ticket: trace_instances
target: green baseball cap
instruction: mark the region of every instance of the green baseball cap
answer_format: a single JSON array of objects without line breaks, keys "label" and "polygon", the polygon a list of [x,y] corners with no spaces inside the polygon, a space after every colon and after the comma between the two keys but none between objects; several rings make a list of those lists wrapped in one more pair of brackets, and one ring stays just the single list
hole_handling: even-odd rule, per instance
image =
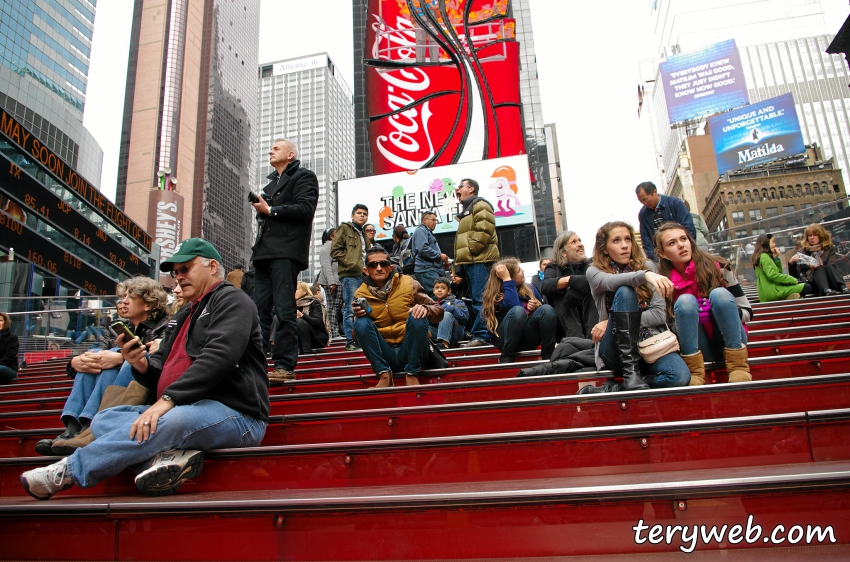
[{"label": "green baseball cap", "polygon": [[179,243],[171,257],[161,262],[160,269],[163,272],[171,272],[174,264],[179,264],[187,262],[196,257],[202,257],[210,259],[214,259],[221,263],[222,259],[218,252],[211,243],[201,238],[191,238]]}]

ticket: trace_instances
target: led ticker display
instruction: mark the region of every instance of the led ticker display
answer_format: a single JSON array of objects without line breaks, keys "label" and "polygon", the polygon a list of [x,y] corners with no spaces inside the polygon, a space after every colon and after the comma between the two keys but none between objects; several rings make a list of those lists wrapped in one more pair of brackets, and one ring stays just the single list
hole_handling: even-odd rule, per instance
[{"label": "led ticker display", "polygon": [[0,188],[6,196],[15,200],[23,208],[42,216],[48,223],[64,232],[131,275],[135,274],[150,275],[150,266],[146,261],[130,251],[85,218],[69,203],[61,199],[33,178],[24,170],[0,154]]},{"label": "led ticker display", "polygon": [[669,120],[671,124],[729,110],[749,103],[739,52],[734,39],[715,44],[703,50],[669,57],[659,68],[667,106]]},{"label": "led ticker display", "polygon": [[31,133],[2,108],[0,108],[0,133],[35,159],[54,176],[67,187],[78,194],[108,220],[145,248],[150,251],[152,241],[151,236],[143,229],[128,217],[99,191],[78,174],[74,169],[43,144]]},{"label": "led ticker display", "polygon": [[51,273],[80,287],[87,292],[96,295],[114,294],[116,282],[76,256],[43,237],[5,212],[0,211],[0,245],[4,250],[15,249],[16,255]]}]

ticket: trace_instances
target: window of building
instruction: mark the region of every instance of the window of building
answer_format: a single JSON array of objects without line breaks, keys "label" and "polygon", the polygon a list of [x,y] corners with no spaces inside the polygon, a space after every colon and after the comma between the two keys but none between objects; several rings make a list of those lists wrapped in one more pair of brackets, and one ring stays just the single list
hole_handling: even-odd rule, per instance
[{"label": "window of building", "polygon": [[762,219],[761,209],[751,209],[753,210],[749,210],[749,215],[750,221],[757,221]]},{"label": "window of building", "polygon": [[807,209],[812,207],[812,203],[802,203],[800,206],[800,210]]},{"label": "window of building", "polygon": [[735,234],[736,238],[744,238],[748,236],[749,235],[748,231],[745,229],[743,230],[739,230],[735,231]]},{"label": "window of building", "polygon": [[769,207],[765,209],[766,213],[766,218],[770,218],[778,216],[778,207]]},{"label": "window of building", "polygon": [[793,205],[786,205],[788,206],[783,206],[783,214],[792,213],[796,211],[796,207]]},{"label": "window of building", "polygon": [[733,222],[737,224],[742,224],[745,220],[743,211],[733,211],[731,215]]}]

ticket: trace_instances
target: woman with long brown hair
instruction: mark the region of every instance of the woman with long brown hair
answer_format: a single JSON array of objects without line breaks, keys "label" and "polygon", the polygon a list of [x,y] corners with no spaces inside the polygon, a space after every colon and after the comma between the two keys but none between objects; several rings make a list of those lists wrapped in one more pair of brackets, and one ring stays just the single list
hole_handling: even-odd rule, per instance
[{"label": "woman with long brown hair", "polygon": [[542,303],[542,297],[533,285],[525,283],[524,273],[517,258],[508,257],[500,260],[491,269],[488,281],[482,297],[483,303],[481,313],[493,338],[494,345],[501,351],[499,363],[512,363],[517,352],[532,350],[540,346],[542,359],[548,360],[554,350],[557,325],[557,314],[550,305]]},{"label": "woman with long brown hair", "polygon": [[[806,227],[802,249],[788,261],[789,269],[789,274],[812,286],[813,292],[817,295],[827,296],[850,293],[840,273],[836,267],[837,255],[829,232],[819,224],[814,223]],[[801,254],[812,258],[804,263],[799,262],[804,259]]]},{"label": "woman with long brown hair", "polygon": [[698,247],[695,240],[681,223],[667,222],[658,227],[654,237],[654,246],[660,259],[659,272],[669,278],[673,284],[672,305],[667,311],[675,323],[683,359],[691,372],[690,386],[705,384],[704,360],[712,361],[721,354],[724,358],[730,382],[743,382],[752,380],[747,361],[746,332],[742,324],[752,318],[752,310],[731,268],[725,260],[712,256]]},{"label": "woman with long brown hair", "polygon": [[751,257],[757,280],[757,288],[760,302],[771,302],[781,300],[793,300],[812,293],[811,286],[805,283],[800,283],[795,277],[783,273],[778,251],[773,234],[762,234],[757,238],[754,250]]},{"label": "woman with long brown hair", "polygon": [[[665,297],[672,294],[673,286],[669,279],[657,273],[655,264],[646,260],[640,246],[634,242],[634,231],[630,224],[620,221],[606,223],[597,231],[592,265],[587,269],[587,277],[599,315],[600,321],[590,332],[596,347],[596,362],[598,370],[609,369],[623,373],[623,387],[610,381],[601,387],[585,386],[578,393],[588,393],[682,386],[689,385],[690,371],[678,353],[670,352],[649,365],[642,363],[638,348],[639,342],[667,330]],[[652,375],[645,379],[641,377],[641,367]]]}]

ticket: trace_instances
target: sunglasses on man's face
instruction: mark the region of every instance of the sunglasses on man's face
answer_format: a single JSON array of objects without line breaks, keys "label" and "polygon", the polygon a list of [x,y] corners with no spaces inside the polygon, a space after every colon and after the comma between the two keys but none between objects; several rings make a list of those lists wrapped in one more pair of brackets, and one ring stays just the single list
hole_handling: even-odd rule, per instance
[{"label": "sunglasses on man's face", "polygon": [[390,261],[386,260],[382,260],[380,261],[371,261],[366,263],[366,267],[370,269],[374,269],[378,267],[387,268],[391,265]]},{"label": "sunglasses on man's face", "polygon": [[175,265],[171,271],[170,270],[170,275],[172,278],[176,278],[178,274],[184,275],[184,277],[193,266],[194,265],[190,265],[182,264],[180,265]]}]

